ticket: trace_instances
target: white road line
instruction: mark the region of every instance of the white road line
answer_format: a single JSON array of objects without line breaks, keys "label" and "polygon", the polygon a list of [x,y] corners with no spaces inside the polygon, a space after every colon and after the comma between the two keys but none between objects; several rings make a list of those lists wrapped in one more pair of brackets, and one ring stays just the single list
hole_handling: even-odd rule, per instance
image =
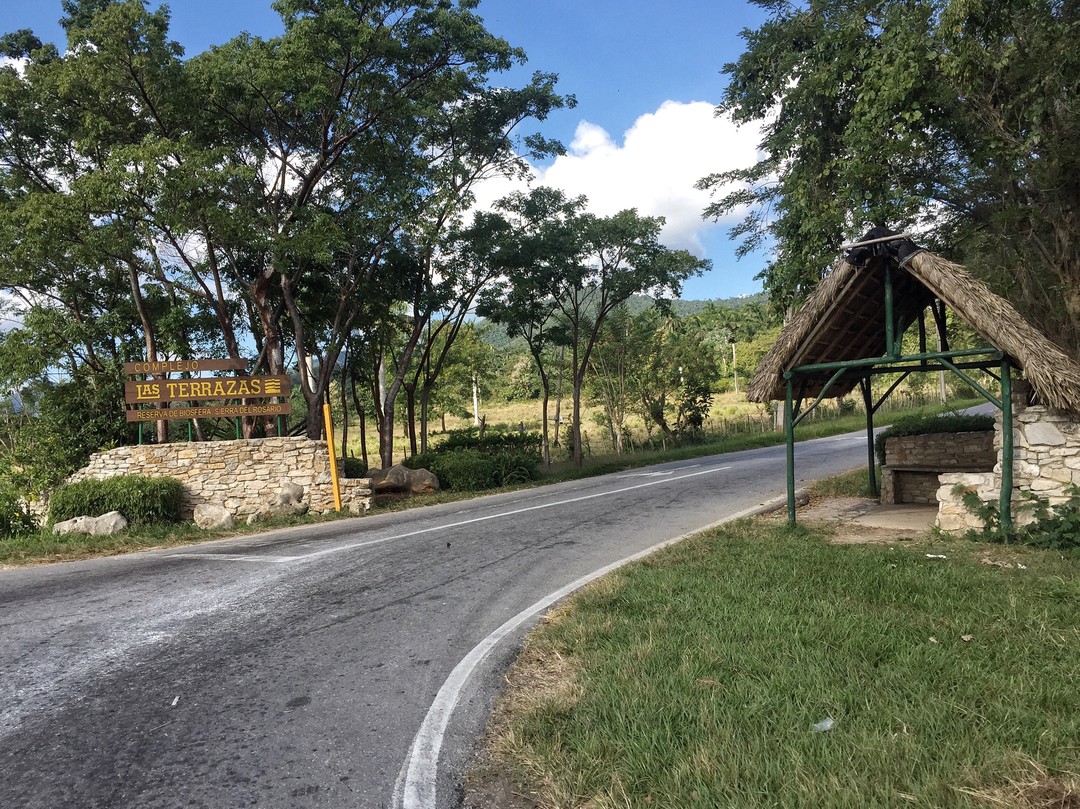
[{"label": "white road line", "polygon": [[436,782],[440,752],[449,722],[467,682],[479,664],[497,644],[540,613],[574,591],[622,566],[698,533],[738,519],[773,510],[786,501],[786,496],[735,514],[675,538],[664,541],[645,550],[601,568],[550,594],[519,613],[486,637],[456,666],[438,692],[414,739],[408,756],[402,767],[395,785],[392,806],[396,809],[436,809]]},{"label": "white road line", "polygon": [[187,553],[182,552],[168,554],[168,558],[186,558],[249,562],[261,562],[284,563],[294,561],[301,557],[291,556],[282,556],[243,554]]},{"label": "white road line", "polygon": [[706,474],[732,469],[732,466],[722,466],[692,473],[675,478],[665,478],[603,492],[564,499],[548,503],[541,504],[445,524],[377,539],[329,548],[295,556],[293,559],[304,560],[342,552],[354,549],[434,532],[446,530],[501,518],[510,517],[525,513],[613,495],[651,486],[659,485]]},{"label": "white road line", "polygon": [[200,558],[231,561],[283,563],[302,561],[434,532],[441,531],[543,509],[604,497],[720,471],[729,470],[733,467],[729,466],[715,467],[675,477],[668,477],[608,491],[575,497],[460,521],[390,536],[332,547],[316,551],[288,556],[274,556],[247,554],[177,553],[169,555],[188,558]]}]

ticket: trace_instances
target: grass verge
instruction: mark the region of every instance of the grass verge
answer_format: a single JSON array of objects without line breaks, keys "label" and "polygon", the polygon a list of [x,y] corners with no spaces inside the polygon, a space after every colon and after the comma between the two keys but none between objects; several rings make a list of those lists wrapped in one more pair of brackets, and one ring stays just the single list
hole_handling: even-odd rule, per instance
[{"label": "grass verge", "polygon": [[[1007,569],[979,562],[998,549],[963,541],[834,547],[813,531],[746,520],[699,536],[615,573],[575,596],[528,639],[523,660],[541,661],[542,685],[514,693],[491,752],[498,767],[515,775],[540,806],[677,807],[1077,806],[1080,796],[1067,773],[1080,767],[1080,691],[1080,632],[1074,606],[1080,595],[1079,563],[1044,551],[1010,549],[1010,558],[1027,566]],[[825,733],[811,728],[828,717],[835,725]],[[1060,802],[1035,804],[1040,794]]]}]

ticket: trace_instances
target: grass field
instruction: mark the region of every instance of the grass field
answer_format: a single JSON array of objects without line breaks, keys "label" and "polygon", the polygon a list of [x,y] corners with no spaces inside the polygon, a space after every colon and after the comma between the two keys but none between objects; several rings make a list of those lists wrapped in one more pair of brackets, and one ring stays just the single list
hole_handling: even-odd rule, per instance
[{"label": "grass field", "polygon": [[[930,539],[922,543],[840,546],[813,532],[754,520],[710,532],[619,571],[577,595],[530,636],[513,681],[528,685],[510,689],[493,749],[495,766],[519,780],[519,791],[535,793],[542,807],[887,807],[1080,806],[1075,774],[1080,766],[1080,627],[1075,608],[1080,595],[1079,561],[1042,551]],[[1012,569],[988,565],[984,560],[1009,559]]]}]

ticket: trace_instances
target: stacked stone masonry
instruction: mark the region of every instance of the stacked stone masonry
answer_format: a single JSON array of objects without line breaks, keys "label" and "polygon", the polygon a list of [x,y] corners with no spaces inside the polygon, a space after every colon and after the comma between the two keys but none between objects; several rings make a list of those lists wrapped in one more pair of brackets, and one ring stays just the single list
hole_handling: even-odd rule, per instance
[{"label": "stacked stone masonry", "polygon": [[[286,483],[300,484],[304,489],[303,499],[311,513],[321,514],[334,511],[334,502],[328,450],[325,441],[313,441],[306,438],[283,437],[243,440],[124,446],[93,455],[88,466],[73,475],[72,482],[86,478],[102,479],[127,474],[177,478],[184,487],[182,517],[191,519],[196,505],[204,503],[224,506],[238,518],[245,518],[264,510]],[[339,475],[343,510],[359,513],[370,506],[371,491],[369,479],[344,479],[339,461]]]},{"label": "stacked stone masonry", "polygon": [[[1080,424],[1074,418],[1039,405],[1022,408],[1016,403],[1017,411],[1014,415],[1013,513],[1015,525],[1022,525],[1032,519],[1031,510],[1024,507],[1031,501],[1022,493],[1029,492],[1053,505],[1068,501],[1067,488],[1080,485]],[[974,491],[984,503],[998,503],[1000,488],[1002,419],[999,413],[996,423],[994,445],[997,462],[991,475],[942,475],[937,495],[939,504],[938,527],[950,531],[982,528],[982,522],[962,504],[964,491]]]},{"label": "stacked stone masonry", "polygon": [[938,476],[944,472],[969,471],[989,471],[993,469],[996,459],[993,433],[989,431],[943,433],[889,437],[886,441],[885,454],[886,463],[882,470],[882,486],[881,499],[883,503],[936,503],[939,486]]}]

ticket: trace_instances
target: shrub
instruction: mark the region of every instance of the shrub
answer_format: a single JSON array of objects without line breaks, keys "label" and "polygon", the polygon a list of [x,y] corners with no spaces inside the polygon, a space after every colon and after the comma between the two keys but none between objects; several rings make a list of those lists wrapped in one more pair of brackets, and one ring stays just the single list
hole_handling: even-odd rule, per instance
[{"label": "shrub", "polygon": [[405,465],[411,469],[425,468],[437,476],[443,489],[458,491],[478,491],[535,480],[539,477],[539,455],[509,449],[486,453],[476,449],[460,449],[452,451],[431,452],[416,455],[406,460]]},{"label": "shrub", "polygon": [[478,427],[472,427],[464,429],[449,431],[444,441],[430,451],[434,453],[452,452],[463,449],[470,449],[491,452],[507,449],[523,452],[533,452],[539,456],[542,451],[542,435],[535,432],[500,432],[488,431],[480,438]]},{"label": "shrub", "polygon": [[538,479],[541,460],[542,437],[539,433],[503,432],[488,432],[481,438],[476,427],[448,432],[445,440],[425,453],[418,454],[406,460],[404,465],[411,469],[424,468],[436,474],[443,489],[461,491],[479,491]]},{"label": "shrub", "polygon": [[81,515],[96,516],[112,511],[120,511],[132,526],[143,526],[161,523],[179,522],[182,497],[182,485],[175,478],[127,475],[100,480],[87,479],[59,487],[50,497],[49,522],[53,524]]},{"label": "shrub", "polygon": [[34,533],[37,529],[36,520],[26,509],[15,489],[0,481],[0,537],[16,537]]},{"label": "shrub", "polygon": [[966,508],[981,519],[984,529],[968,531],[965,536],[974,540],[999,543],[1018,543],[1039,548],[1060,551],[1075,551],[1080,548],[1080,488],[1070,484],[1064,491],[1068,499],[1061,503],[1051,506],[1046,498],[1029,491],[1021,492],[1028,501],[1016,509],[1017,513],[1024,510],[1029,511],[1034,519],[1029,524],[1015,529],[1012,534],[1006,534],[1002,528],[999,510],[996,504],[982,502],[975,492],[961,492],[962,487],[954,487],[954,493],[962,493],[962,500]]},{"label": "shrub", "polygon": [[880,464],[885,465],[885,442],[888,437],[930,434],[989,431],[994,429],[994,418],[988,415],[951,413],[939,415],[918,414],[901,418],[896,421],[889,427],[878,434],[875,440],[875,450]]},{"label": "shrub", "polygon": [[363,478],[367,476],[368,468],[367,464],[361,459],[349,456],[343,459],[344,478]]}]

